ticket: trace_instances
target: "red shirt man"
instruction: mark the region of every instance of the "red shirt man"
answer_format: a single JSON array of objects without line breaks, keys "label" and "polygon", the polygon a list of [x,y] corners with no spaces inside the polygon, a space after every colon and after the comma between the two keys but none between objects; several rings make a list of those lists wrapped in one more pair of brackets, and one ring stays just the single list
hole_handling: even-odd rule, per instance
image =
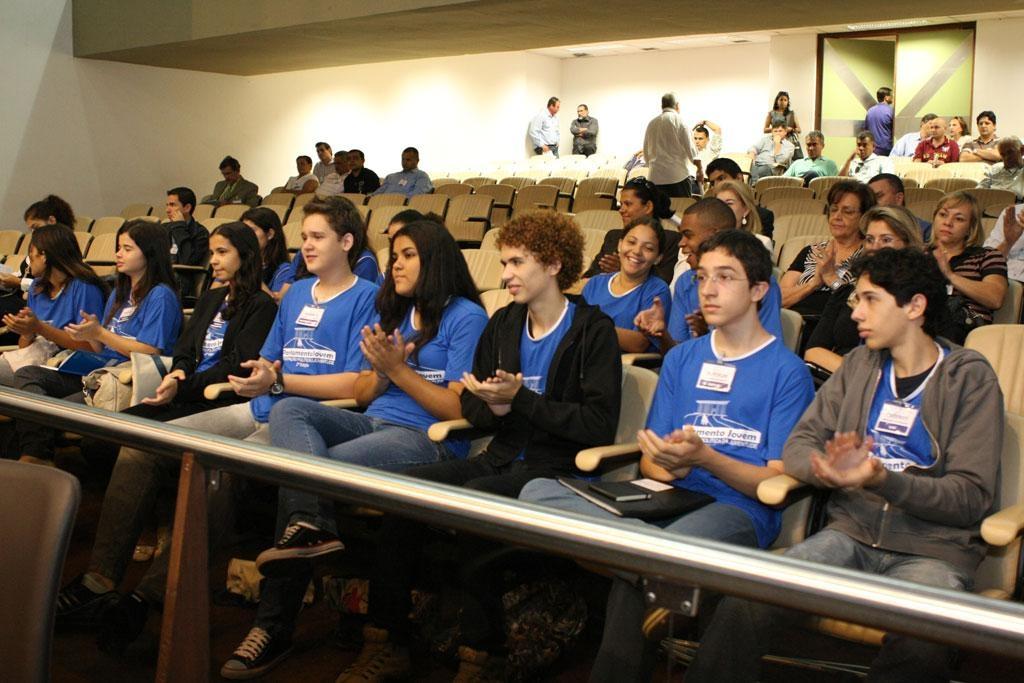
[{"label": "red shirt man", "polygon": [[935,167],[939,166],[945,163],[951,163],[959,161],[959,155],[960,151],[957,142],[950,139],[946,136],[946,121],[941,118],[935,118],[930,124],[930,137],[921,141],[916,147],[913,160],[928,163]]}]

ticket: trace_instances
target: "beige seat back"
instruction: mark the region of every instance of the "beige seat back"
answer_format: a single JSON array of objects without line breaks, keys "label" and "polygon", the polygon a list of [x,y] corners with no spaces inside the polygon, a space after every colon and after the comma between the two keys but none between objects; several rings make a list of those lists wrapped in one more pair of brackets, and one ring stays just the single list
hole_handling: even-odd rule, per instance
[{"label": "beige seat back", "polygon": [[95,236],[110,233],[116,233],[121,227],[125,223],[125,219],[119,216],[109,216],[96,219],[93,223],[90,232]]},{"label": "beige seat back", "polygon": [[[802,180],[797,178],[773,177],[768,177],[760,180],[756,188],[758,192],[757,196],[759,204],[766,206],[775,201],[789,199],[815,199],[813,190],[802,187]],[[796,181],[795,184],[783,185],[775,185],[767,187],[760,187],[766,181],[783,181]]]},{"label": "beige seat back", "polygon": [[152,205],[144,203],[133,203],[123,208],[119,215],[126,220],[147,216],[150,216],[153,212],[154,208]]},{"label": "beige seat back", "polygon": [[503,268],[500,261],[500,253],[495,251],[475,249],[463,249],[462,254],[465,260],[472,278],[479,291],[491,290],[500,288],[502,284],[502,272]]},{"label": "beige seat back", "polygon": [[452,197],[464,194],[470,194],[475,190],[471,185],[463,184],[453,179],[446,179],[452,181],[441,185],[435,184],[435,194],[443,194]]},{"label": "beige seat back", "polygon": [[597,209],[599,210],[589,210],[576,213],[575,218],[579,226],[584,230],[594,230],[599,231],[603,234],[612,229],[620,229],[623,227],[622,218],[618,211]]},{"label": "beige seat back", "polygon": [[975,328],[968,336],[965,342],[965,347],[979,351],[989,362],[997,374],[1004,399],[1004,406],[1006,411],[1024,416],[1024,354],[1020,353],[1024,345],[1024,325],[1008,324],[994,324]]},{"label": "beige seat back", "polygon": [[240,220],[241,216],[251,208],[247,205],[243,204],[228,204],[218,207],[214,213],[214,217],[228,219],[234,221]]},{"label": "beige seat back", "polygon": [[1003,324],[1012,325],[1020,322],[1021,316],[1022,294],[1024,294],[1024,286],[1018,281],[1011,279],[1008,282],[1008,287],[1001,307],[994,312],[993,317],[993,322],[997,324]]},{"label": "beige seat back", "polygon": [[558,188],[550,185],[531,185],[517,191],[513,204],[513,217],[523,213],[540,209],[554,209],[558,198]]},{"label": "beige seat back", "polygon": [[367,200],[366,205],[372,209],[376,209],[383,206],[405,205],[407,200],[405,195],[398,193],[384,193],[370,196]]},{"label": "beige seat back", "polygon": [[781,318],[781,324],[784,344],[790,350],[797,354],[801,335],[804,325],[804,321],[802,316],[794,310],[784,308],[780,310]]},{"label": "beige seat back", "polygon": [[450,203],[445,223],[449,231],[457,241],[479,243],[482,239],[485,232],[489,226],[493,203],[493,198],[489,196],[480,194],[462,195],[453,198]]},{"label": "beige seat back", "polygon": [[512,296],[508,289],[493,289],[485,291],[480,294],[481,301],[489,317],[493,315],[496,311],[512,302]]},{"label": "beige seat back", "polygon": [[424,214],[431,213],[436,214],[444,218],[448,210],[449,198],[446,194],[422,194],[411,197],[407,204],[408,208],[416,210]]}]

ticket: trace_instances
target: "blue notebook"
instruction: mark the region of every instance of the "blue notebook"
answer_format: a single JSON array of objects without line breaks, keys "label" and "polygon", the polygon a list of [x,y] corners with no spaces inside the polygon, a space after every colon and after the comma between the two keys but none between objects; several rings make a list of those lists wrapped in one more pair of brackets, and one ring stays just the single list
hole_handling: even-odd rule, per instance
[{"label": "blue notebook", "polygon": [[77,350],[72,353],[59,364],[56,369],[60,372],[80,376],[85,376],[95,370],[106,366],[109,364],[116,364],[116,361],[92,352]]}]

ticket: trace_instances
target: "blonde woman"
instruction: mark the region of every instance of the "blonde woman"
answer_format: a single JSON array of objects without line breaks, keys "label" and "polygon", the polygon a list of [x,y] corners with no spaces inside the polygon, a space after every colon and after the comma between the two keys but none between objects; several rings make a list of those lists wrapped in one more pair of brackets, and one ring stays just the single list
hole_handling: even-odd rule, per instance
[{"label": "blonde woman", "polygon": [[727,205],[736,217],[736,228],[754,234],[765,246],[768,250],[772,251],[772,242],[770,238],[762,234],[762,226],[757,207],[752,191],[746,184],[733,180],[718,182],[713,189],[709,191],[708,196],[716,197]]},{"label": "blonde woman", "polygon": [[930,247],[942,274],[946,277],[950,291],[949,310],[952,318],[947,333],[951,341],[961,345],[972,328],[992,323],[994,311],[1001,306],[1008,287],[1006,259],[1002,252],[981,246],[984,239],[979,206],[973,195],[960,191],[947,194],[939,202],[933,217],[933,227]]}]

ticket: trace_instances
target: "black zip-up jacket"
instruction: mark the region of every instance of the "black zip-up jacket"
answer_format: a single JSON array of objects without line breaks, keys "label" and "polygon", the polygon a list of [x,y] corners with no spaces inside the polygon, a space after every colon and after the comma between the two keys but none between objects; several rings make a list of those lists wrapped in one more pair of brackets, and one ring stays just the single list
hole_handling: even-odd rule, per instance
[{"label": "black zip-up jacket", "polygon": [[185,372],[186,380],[180,383],[175,400],[179,402],[203,401],[203,391],[208,385],[227,381],[228,374],[247,374],[241,367],[242,362],[258,358],[264,341],[274,321],[277,311],[277,306],[273,299],[263,291],[256,292],[238,309],[227,323],[220,359],[209,369],[196,373],[196,369],[202,356],[202,349],[207,331],[229,292],[228,286],[209,290],[199,299],[192,315],[174,347],[172,371],[180,369]]},{"label": "black zip-up jacket", "polygon": [[[585,448],[614,443],[620,408],[622,366],[614,324],[598,307],[586,304],[580,297],[570,297],[576,307],[572,324],[557,347],[548,371],[545,392],[542,396],[522,386],[513,400],[510,414],[497,418],[485,403],[466,390],[461,395],[462,414],[477,428],[496,432],[493,439],[481,457],[497,467],[513,462],[524,449],[526,466],[558,468],[572,473],[576,452]],[[511,373],[520,372],[520,343],[527,312],[527,306],[513,303],[494,313],[484,331],[474,357],[473,374],[479,381],[493,376],[498,368]]]}]

